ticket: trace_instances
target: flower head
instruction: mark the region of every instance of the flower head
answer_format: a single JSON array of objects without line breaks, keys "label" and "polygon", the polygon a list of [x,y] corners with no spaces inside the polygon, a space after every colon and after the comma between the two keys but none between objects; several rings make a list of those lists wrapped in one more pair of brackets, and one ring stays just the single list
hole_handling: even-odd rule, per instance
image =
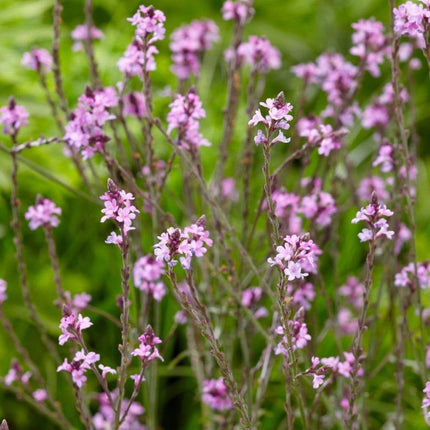
[{"label": "flower head", "polygon": [[222,377],[221,378],[205,380],[203,384],[203,393],[202,400],[213,409],[222,411],[231,409],[233,405],[231,398],[229,397],[227,387]]},{"label": "flower head", "polygon": [[37,196],[35,205],[29,207],[25,215],[25,219],[29,220],[29,226],[31,230],[34,230],[41,226],[45,228],[52,228],[58,226],[59,222],[58,215],[61,215],[62,211],[61,208],[59,208],[51,201],[40,196]]},{"label": "flower head", "polygon": [[0,124],[3,125],[3,132],[12,136],[16,136],[19,130],[23,126],[28,125],[28,119],[29,115],[26,109],[21,106],[16,104],[14,99],[15,98],[11,97],[7,106],[0,107]]},{"label": "flower head", "polygon": [[51,70],[53,61],[51,54],[47,50],[43,49],[34,49],[29,52],[24,53],[21,64],[28,69],[37,71],[38,72],[48,72]]}]

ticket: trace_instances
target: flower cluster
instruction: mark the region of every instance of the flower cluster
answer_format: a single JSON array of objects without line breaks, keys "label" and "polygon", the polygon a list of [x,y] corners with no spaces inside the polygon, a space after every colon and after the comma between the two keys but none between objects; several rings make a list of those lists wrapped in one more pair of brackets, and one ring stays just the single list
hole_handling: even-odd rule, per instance
[{"label": "flower cluster", "polygon": [[393,212],[384,205],[380,204],[375,193],[373,193],[371,203],[364,208],[361,208],[351,222],[355,224],[361,221],[364,221],[368,224],[369,228],[364,228],[358,235],[361,242],[369,241],[373,241],[379,237],[384,236],[391,240],[394,234],[394,231],[387,230],[389,226],[387,221],[384,217],[389,217],[393,215]]},{"label": "flower cluster", "polygon": [[33,49],[32,51],[24,53],[21,63],[23,66],[30,70],[33,70],[39,72],[48,72],[51,70],[53,61],[50,53],[45,49]]},{"label": "flower cluster", "polygon": [[298,122],[297,127],[299,136],[307,138],[307,142],[310,147],[318,146],[318,154],[328,157],[333,150],[341,149],[342,143],[341,137],[348,132],[344,129],[334,130],[330,124],[322,124],[320,118],[301,118]]},{"label": "flower cluster", "polygon": [[170,48],[172,52],[172,59],[174,63],[172,70],[175,75],[181,80],[185,80],[191,75],[198,76],[200,69],[200,61],[205,51],[211,49],[213,43],[219,40],[219,32],[218,28],[214,22],[210,20],[196,20],[187,25],[181,26],[171,34],[171,39]]},{"label": "flower cluster", "polygon": [[191,88],[185,96],[178,94],[173,102],[169,105],[170,110],[167,116],[168,127],[167,132],[171,133],[172,130],[177,129],[178,133],[176,141],[179,146],[185,149],[194,151],[201,146],[210,146],[209,141],[202,136],[199,131],[199,120],[206,116],[205,110],[203,109],[201,101],[194,88]]},{"label": "flower cluster", "polygon": [[1,279],[0,280],[0,308],[2,304],[7,298],[8,297],[6,293],[7,289],[7,283],[5,280]]},{"label": "flower cluster", "polygon": [[415,278],[415,264],[411,262],[407,266],[403,267],[401,271],[396,274],[394,284],[398,287],[408,287],[413,290],[418,286],[422,289],[430,288],[430,264],[427,260],[426,262],[416,264],[416,281]]},{"label": "flower cluster", "polygon": [[311,307],[311,302],[315,299],[316,295],[314,285],[309,282],[301,282],[293,284],[287,284],[286,291],[288,295],[292,298],[292,302],[298,309],[302,308],[305,310],[309,310]]},{"label": "flower cluster", "polygon": [[31,230],[34,230],[41,226],[45,228],[50,228],[57,227],[59,223],[58,215],[61,215],[62,211],[60,207],[59,209],[51,200],[38,196],[36,199],[35,205],[29,207],[25,215],[25,219],[29,220],[29,226]]},{"label": "flower cluster", "polygon": [[393,9],[394,19],[394,31],[399,36],[406,35],[412,38],[416,39],[417,44],[423,49],[426,45],[426,37],[428,37],[428,31],[430,23],[430,4],[428,0],[419,0],[423,4],[418,4],[412,1],[408,1]]},{"label": "flower cluster", "polygon": [[160,242],[154,246],[154,252],[157,261],[163,262],[167,262],[170,267],[174,266],[177,262],[176,258],[179,256],[180,263],[185,270],[189,270],[193,255],[200,259],[207,251],[206,246],[211,247],[213,243],[209,236],[209,233],[206,229],[206,220],[203,215],[196,223],[184,228],[183,232],[177,228],[170,227],[167,231],[158,236]]},{"label": "flower cluster", "polygon": [[302,230],[302,219],[298,216],[299,210],[300,197],[293,193],[288,193],[285,189],[281,188],[282,189],[275,189],[272,193],[272,200],[275,205],[275,209],[274,214],[283,220],[283,225],[285,225],[288,232],[295,234],[299,234]]},{"label": "flower cluster", "polygon": [[302,181],[301,186],[312,185],[311,193],[303,197],[301,201],[299,211],[308,219],[315,221],[316,224],[322,227],[328,226],[331,222],[332,217],[337,211],[335,201],[332,195],[322,190],[322,181],[319,177],[312,180],[307,178]]},{"label": "flower cluster", "polygon": [[154,333],[152,328],[149,324],[146,328],[144,333],[138,338],[140,342],[139,347],[131,352],[132,355],[140,357],[142,361],[145,365],[156,359],[161,359],[159,360],[164,361],[159,353],[158,349],[155,345],[162,342]]},{"label": "flower cluster", "polygon": [[[237,57],[240,64],[244,63],[250,65],[256,72],[265,74],[274,69],[279,69],[281,65],[281,55],[279,50],[272,46],[268,39],[264,37],[253,36],[249,36],[249,40],[240,44],[237,49]],[[233,55],[229,49],[226,53],[227,61]]]},{"label": "flower cluster", "polygon": [[163,267],[164,266],[161,262],[156,260],[151,254],[138,259],[135,264],[133,270],[133,275],[134,285],[141,290],[154,297],[155,301],[160,301],[167,292],[164,284],[160,279],[164,272]]},{"label": "flower cluster", "polygon": [[202,401],[208,405],[213,409],[222,411],[231,409],[233,405],[232,401],[228,393],[227,387],[222,377],[216,379],[211,379],[203,381],[203,390]]},{"label": "flower cluster", "polygon": [[308,332],[306,323],[296,320],[288,321],[289,336],[291,339],[291,347],[285,332],[284,327],[279,326],[275,329],[275,333],[283,336],[281,342],[279,342],[274,351],[276,355],[281,355],[288,356],[290,348],[293,351],[304,348],[311,339],[311,337]]},{"label": "flower cluster", "polygon": [[[392,84],[388,83],[384,87],[381,95],[374,99],[373,103],[365,108],[362,114],[362,124],[365,129],[375,128],[377,133],[376,137],[384,136],[386,127],[389,123],[394,112],[395,93]],[[400,101],[403,103],[408,100],[408,94],[404,88],[400,92]]]},{"label": "flower cluster", "polygon": [[361,180],[359,185],[357,189],[357,195],[361,200],[365,200],[369,201],[374,192],[379,201],[385,201],[389,198],[389,194],[386,189],[386,183],[382,177],[376,176],[372,176],[370,177],[366,177]]},{"label": "flower cluster", "polygon": [[[324,382],[324,378],[326,374],[330,371],[336,375],[338,374],[346,378],[350,378],[354,367],[355,359],[353,354],[348,352],[344,352],[345,361],[340,361],[340,357],[330,357],[324,358],[312,357],[312,367],[305,372],[313,376],[313,388],[316,389]],[[359,372],[361,375],[362,371],[360,368]],[[316,366],[320,365],[320,367]]]},{"label": "flower cluster", "polygon": [[123,242],[123,236],[126,237],[128,232],[135,229],[132,225],[132,221],[136,218],[136,214],[140,211],[130,202],[135,199],[131,193],[127,193],[123,190],[119,190],[115,183],[110,178],[108,181],[108,191],[99,198],[104,201],[104,208],[101,212],[105,215],[101,219],[101,223],[109,219],[113,219],[118,225],[121,232],[121,236],[117,236],[113,231],[106,241],[108,243],[113,243],[121,246]]},{"label": "flower cluster", "polygon": [[22,126],[28,125],[28,120],[29,114],[26,109],[22,106],[16,104],[14,99],[15,98],[11,97],[7,106],[0,107],[0,123],[3,127],[3,133],[11,135],[9,136],[15,137]]},{"label": "flower cluster", "polygon": [[[257,147],[260,143],[271,146],[277,142],[289,143],[290,139],[285,137],[282,130],[288,130],[290,127],[289,123],[293,118],[290,114],[293,107],[290,103],[286,102],[283,92],[280,92],[276,98],[269,98],[264,102],[260,102],[260,105],[268,109],[268,114],[264,118],[259,108],[256,112],[248,124],[255,127],[257,124],[261,123],[265,126],[266,132],[265,134],[260,128],[254,140]],[[276,137],[272,138],[272,136],[278,129],[279,131]]]},{"label": "flower cluster", "polygon": [[357,67],[346,61],[342,55],[335,53],[323,54],[317,58],[316,63],[300,64],[292,68],[293,73],[305,80],[306,83],[315,83],[327,94],[327,98],[329,103],[326,109],[322,112],[322,116],[327,117],[333,117],[337,116],[342,125],[351,125],[353,116],[359,114],[359,107],[355,104],[347,103],[349,95],[356,89],[357,85],[356,79],[358,71]]},{"label": "flower cluster", "polygon": [[64,306],[63,311],[64,316],[62,318],[59,326],[62,332],[62,333],[59,337],[59,344],[63,345],[71,339],[74,340],[79,340],[81,336],[82,330],[89,328],[93,325],[89,317],[84,317],[80,314],[73,313],[69,308],[65,307]]},{"label": "flower cluster", "polygon": [[[107,430],[115,427],[115,419],[116,415],[111,403],[106,393],[102,393],[97,396],[97,400],[99,404],[98,412],[93,416],[92,423],[96,430]],[[145,411],[143,407],[138,402],[132,401],[123,422],[118,428],[122,430],[144,430],[147,428],[139,422],[139,418]],[[123,398],[120,407],[120,416],[123,417],[129,404],[129,399]],[[112,400],[117,404],[118,394],[118,390],[111,391]]]},{"label": "flower cluster", "polygon": [[89,352],[87,353],[83,350],[82,350],[75,353],[73,360],[69,363],[66,357],[63,363],[57,368],[57,372],[61,371],[65,371],[71,374],[73,383],[79,388],[86,382],[87,378],[84,373],[91,368],[93,364],[100,360],[100,355],[93,352]]},{"label": "flower cluster", "polygon": [[97,152],[101,151],[109,138],[103,131],[103,127],[106,122],[115,119],[115,115],[110,113],[109,109],[118,105],[118,100],[114,88],[108,87],[101,90],[94,91],[87,86],[85,93],[78,99],[78,106],[72,113],[69,121],[65,128],[66,132],[64,138],[68,144],[80,151],[84,159],[90,158]]},{"label": "flower cluster", "polygon": [[118,69],[129,77],[136,75],[142,77],[144,72],[152,71],[156,69],[154,54],[158,53],[158,49],[155,47],[154,42],[164,39],[165,33],[164,23],[166,19],[164,14],[161,10],[157,10],[152,6],[146,7],[141,5],[133,17],[127,19],[132,25],[136,27],[135,36],[131,44],[128,46],[124,55],[118,62]]},{"label": "flower cluster", "polygon": [[269,258],[268,261],[271,266],[278,266],[287,277],[288,281],[292,281],[296,279],[303,279],[309,275],[309,273],[316,273],[318,261],[318,257],[322,252],[316,244],[309,238],[309,234],[305,234],[300,236],[294,235],[287,235],[284,239],[284,245],[276,247],[277,255],[273,258]]},{"label": "flower cluster", "polygon": [[350,51],[351,54],[357,56],[363,61],[365,61],[365,68],[369,71],[372,76],[376,77],[380,76],[380,66],[383,62],[385,57],[390,56],[390,47],[389,42],[384,33],[384,27],[382,23],[372,18],[367,20],[362,19],[356,23],[352,24],[352,26],[355,31],[352,36],[353,46]]},{"label": "flower cluster", "polygon": [[84,48],[83,42],[89,40],[99,40],[103,39],[104,35],[101,30],[94,26],[90,27],[90,29],[87,25],[83,24],[79,25],[72,31],[71,36],[74,42],[72,48],[73,51],[83,50]]},{"label": "flower cluster", "polygon": [[236,1],[226,0],[223,5],[222,10],[223,20],[233,20],[243,25],[247,21],[251,19],[255,12],[251,5],[250,0],[242,0]]},{"label": "flower cluster", "polygon": [[379,149],[377,157],[372,164],[373,167],[381,166],[380,167],[381,172],[386,173],[391,172],[394,167],[394,149],[392,145],[387,141],[383,141]]},{"label": "flower cluster", "polygon": [[252,287],[246,289],[242,292],[241,303],[248,308],[254,311],[255,318],[261,318],[267,316],[268,312],[266,308],[258,305],[261,300],[263,292],[262,288],[258,287]]}]

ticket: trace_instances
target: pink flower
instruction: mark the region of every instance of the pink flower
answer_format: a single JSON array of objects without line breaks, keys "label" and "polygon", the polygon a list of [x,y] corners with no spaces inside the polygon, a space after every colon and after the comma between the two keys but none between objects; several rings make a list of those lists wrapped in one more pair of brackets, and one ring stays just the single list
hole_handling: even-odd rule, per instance
[{"label": "pink flower", "polygon": [[190,151],[195,151],[201,146],[210,146],[210,142],[201,135],[199,131],[199,120],[206,116],[205,110],[203,108],[200,99],[196,93],[194,88],[191,88],[185,96],[178,94],[173,102],[169,105],[170,111],[167,116],[168,127],[167,132],[170,134],[172,130],[177,129],[178,133],[176,144],[181,147]]},{"label": "pink flower", "polygon": [[90,369],[93,364],[100,360],[100,355],[92,352],[85,353],[83,350],[76,352],[76,353],[71,363],[68,362],[67,358],[63,360],[65,361],[57,368],[57,372],[62,371],[66,371],[70,373],[72,377],[73,383],[79,388],[81,388],[87,379],[85,372]]},{"label": "pink flower", "polygon": [[72,31],[71,36],[74,41],[72,48],[73,51],[78,51],[84,49],[83,41],[88,40],[92,40],[103,39],[104,35],[101,30],[94,26],[89,29],[87,25],[83,24],[84,25],[79,25]]},{"label": "pink flower", "polygon": [[62,210],[56,206],[53,202],[40,196],[36,197],[36,204],[29,207],[25,215],[25,219],[29,220],[29,226],[31,230],[34,230],[41,226],[45,228],[51,228],[55,227],[59,225],[59,220],[57,216],[62,214]]},{"label": "pink flower", "polygon": [[224,2],[222,9],[223,19],[226,20],[234,20],[243,25],[247,20],[251,19],[255,12],[251,5],[250,0],[244,0],[234,1],[228,0]]},{"label": "pink flower", "polygon": [[392,211],[386,208],[386,206],[380,204],[375,193],[373,193],[371,201],[369,205],[357,212],[356,217],[351,222],[355,224],[361,221],[365,221],[370,228],[364,228],[361,233],[357,234],[361,242],[370,241],[382,236],[386,236],[390,241],[395,233],[388,230],[389,225],[384,217],[389,217],[393,215]]},{"label": "pink flower", "polygon": [[296,279],[302,279],[312,273],[316,273],[318,261],[318,257],[322,252],[316,244],[311,240],[310,240],[308,235],[303,235],[299,236],[295,235],[290,236],[288,234],[284,239],[284,245],[276,248],[277,254],[274,258],[270,258],[267,260],[271,266],[277,265],[288,278],[289,282]]},{"label": "pink flower", "polygon": [[[122,233],[126,237],[128,232],[135,229],[132,225],[132,221],[136,218],[136,213],[141,212],[130,202],[135,199],[131,193],[127,193],[123,190],[119,190],[115,183],[110,178],[108,181],[108,191],[99,198],[104,201],[104,208],[101,212],[105,215],[101,219],[101,223],[109,219],[113,219],[118,225]],[[107,239],[108,243],[114,243],[122,247],[122,239],[118,241],[118,236],[112,234]]]},{"label": "pink flower", "polygon": [[133,277],[135,286],[141,290],[153,296],[155,300],[160,301],[167,292],[166,288],[163,282],[160,282],[160,277],[164,274],[163,265],[161,262],[156,260],[151,254],[140,258],[135,264],[133,270]]},{"label": "pink flower", "polygon": [[106,375],[109,373],[110,374],[114,374],[118,373],[112,368],[108,366],[105,366],[101,364],[99,364],[98,367],[102,372],[102,378],[105,379],[106,379]]},{"label": "pink flower", "polygon": [[416,268],[416,278],[415,275],[415,264],[411,262],[407,266],[403,267],[401,271],[395,275],[394,285],[398,287],[407,287],[414,291],[418,287],[422,289],[430,288],[430,263],[426,261],[422,263],[417,263]]},{"label": "pink flower", "polygon": [[272,46],[270,42],[265,37],[249,36],[249,40],[240,44],[237,49],[237,54],[239,61],[250,65],[255,70],[260,73],[267,73],[273,69],[279,69],[281,65],[281,55],[279,50]]},{"label": "pink flower", "polygon": [[143,363],[147,364],[156,359],[161,359],[159,360],[164,361],[155,345],[163,342],[157,337],[156,337],[151,326],[149,325],[145,328],[145,332],[139,337],[140,344],[139,347],[131,352],[131,355],[140,357]]},{"label": "pink flower", "polygon": [[43,403],[47,398],[47,393],[45,389],[36,389],[32,394],[33,399],[37,402],[39,403]]},{"label": "pink flower", "polygon": [[293,351],[304,348],[311,339],[311,337],[308,333],[307,327],[306,323],[294,320],[296,321],[288,321],[289,326],[288,328],[292,343],[291,346],[289,344],[288,338],[285,334],[284,328],[282,326],[278,326],[275,330],[275,333],[283,336],[281,341],[276,347],[274,351],[276,355],[282,354],[283,355],[288,356],[290,347],[291,347]]},{"label": "pink flower", "polygon": [[219,40],[219,32],[218,28],[214,22],[209,20],[196,20],[187,25],[181,26],[171,34],[171,39],[170,48],[173,54],[172,57],[174,64],[172,68],[173,73],[181,80],[187,79],[191,75],[198,76],[200,68],[200,62],[204,52],[211,48],[213,43]]},{"label": "pink flower", "polygon": [[195,224],[185,228],[183,232],[180,229],[170,228],[159,236],[160,242],[154,246],[154,252],[157,261],[166,261],[169,266],[174,266],[177,262],[176,258],[179,257],[182,267],[186,270],[190,270],[191,261],[193,256],[200,258],[207,252],[206,246],[211,247],[213,243],[209,236],[209,231],[205,230],[206,226],[206,220],[203,215]]},{"label": "pink flower", "polygon": [[222,411],[231,409],[233,405],[231,398],[229,397],[227,387],[222,377],[222,378],[205,380],[203,384],[203,392],[202,401],[208,405],[213,409]]},{"label": "pink flower", "polygon": [[28,69],[38,71],[48,72],[51,70],[53,61],[51,55],[47,50],[43,49],[33,49],[32,51],[24,53],[21,64]]},{"label": "pink flower", "polygon": [[15,98],[11,97],[7,106],[0,107],[0,124],[3,125],[3,132],[12,136],[16,136],[19,130],[23,126],[28,125],[28,119],[29,115],[26,109],[21,106],[16,104],[14,99]]},{"label": "pink flower", "polygon": [[74,313],[70,313],[70,310],[65,307],[63,311],[64,316],[62,318],[59,326],[63,333],[59,337],[59,344],[64,345],[68,340],[73,339],[77,339],[81,334],[82,330],[86,329],[93,325],[89,317],[83,317],[80,313],[76,316]]}]

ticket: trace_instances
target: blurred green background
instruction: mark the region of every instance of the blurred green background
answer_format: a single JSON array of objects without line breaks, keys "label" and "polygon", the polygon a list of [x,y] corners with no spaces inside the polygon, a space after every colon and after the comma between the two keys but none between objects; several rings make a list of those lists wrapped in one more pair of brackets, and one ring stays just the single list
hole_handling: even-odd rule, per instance
[{"label": "blurred green background", "polygon": [[[282,68],[268,75],[265,96],[272,97],[282,90],[294,105],[302,84],[290,73],[290,67],[300,62],[311,61],[325,51],[338,51],[347,56],[352,33],[351,24],[359,19],[373,16],[388,25],[390,17],[389,2],[382,0],[257,0],[255,17],[245,30],[246,34],[265,35],[282,53]],[[120,259],[118,253],[103,243],[111,227],[100,223],[100,207],[97,201],[84,199],[26,166],[22,166],[19,178],[22,215],[38,193],[48,197],[63,209],[60,225],[55,232],[64,283],[67,289],[75,293],[86,291],[93,296],[93,304],[117,314],[114,297],[120,293]],[[5,105],[10,94],[30,111],[30,124],[20,132],[20,141],[46,136],[56,135],[57,131],[35,73],[22,68],[20,63],[23,53],[34,46],[51,49],[53,0],[0,0],[0,105]],[[167,39],[158,43],[157,70],[153,75],[154,90],[158,95],[167,85],[176,86],[176,80],[170,71],[169,34],[177,27],[194,19],[211,18],[220,26],[221,41],[205,56],[198,88],[208,117],[202,124],[203,133],[214,145],[202,151],[203,164],[210,172],[217,157],[217,144],[221,137],[222,110],[226,99],[224,87],[226,75],[222,54],[231,41],[232,23],[222,21],[220,11],[222,1],[163,0],[154,2],[154,6],[166,12]],[[54,366],[44,355],[27,312],[23,306],[18,282],[10,226],[10,157],[0,152],[0,277],[9,282],[9,299],[5,309],[35,359],[46,373],[49,384],[55,386],[57,379]],[[104,41],[94,44],[102,80],[105,85],[114,85],[122,78],[115,65],[131,39],[134,30],[125,19],[135,13],[139,1],[94,0],[94,22],[105,34]],[[417,248],[419,261],[428,258],[430,245],[429,154],[430,113],[428,72],[424,63],[422,69],[413,73],[414,82],[412,95],[415,102],[417,128],[420,136],[417,223]],[[41,231],[31,232],[24,223],[25,256],[27,262],[31,289],[42,318],[54,337],[58,336],[59,310],[52,305],[55,295],[46,247]],[[165,428],[198,428],[198,408],[189,408],[190,402],[195,401],[195,384],[187,366],[182,366],[160,381],[160,424]],[[88,65],[83,52],[72,52],[70,33],[75,26],[83,22],[83,1],[65,0],[61,36],[61,64],[63,69],[65,91],[70,105],[73,109],[88,80]],[[30,151],[23,156],[74,189],[82,189],[79,178],[69,160],[62,156],[62,148],[51,146]],[[10,395],[0,392],[0,415],[9,418],[11,429],[49,429],[53,427],[31,409]],[[114,346],[120,341],[117,331],[101,318],[91,315],[96,326],[86,332],[90,342],[105,359],[104,364],[113,365],[118,356]],[[420,382],[410,374],[405,391],[407,401],[411,406],[407,416],[409,428],[425,428],[419,409],[421,392]],[[357,244],[355,233],[347,229],[341,251],[347,254],[340,271],[343,277],[363,264],[363,251]],[[394,394],[387,397],[386,392],[395,393],[394,380],[380,378],[373,386],[375,417],[392,409]],[[360,105],[365,106],[390,78],[389,65],[385,63],[383,76],[378,79],[366,78],[360,96]],[[6,374],[13,356],[9,341],[0,328],[0,374]],[[178,308],[174,301],[164,299],[161,309],[163,320],[161,337],[165,336],[170,328],[172,316]],[[269,414],[264,428],[277,428],[283,418],[282,399],[274,397],[275,407]],[[179,222],[182,213],[176,200],[180,194],[173,180],[169,184],[170,197],[164,202]],[[371,133],[356,129],[354,145],[372,145]],[[169,99],[161,96],[155,100],[155,112],[164,119]],[[62,374],[57,391],[60,398],[70,398],[71,388]],[[371,158],[367,156],[352,175],[362,177],[369,169]],[[149,231],[143,240],[144,250],[150,252],[154,237]],[[168,145],[156,142],[156,151],[162,156],[168,153]],[[320,106],[323,100],[316,98],[311,101],[309,111]],[[168,354],[172,355],[181,344],[180,340],[169,346]],[[247,123],[242,105],[239,114],[239,123]],[[330,341],[321,351],[321,355],[330,355]],[[9,147],[7,136],[0,135],[0,142]],[[234,140],[236,150],[244,126]],[[103,166],[96,163],[95,168],[104,176]],[[240,215],[231,221],[240,226]],[[356,209],[352,209],[344,219],[349,219]],[[97,333],[105,333],[103,343]],[[233,175],[234,161],[228,167]],[[163,412],[169,404],[169,413]],[[376,419],[374,428],[380,428]]]}]

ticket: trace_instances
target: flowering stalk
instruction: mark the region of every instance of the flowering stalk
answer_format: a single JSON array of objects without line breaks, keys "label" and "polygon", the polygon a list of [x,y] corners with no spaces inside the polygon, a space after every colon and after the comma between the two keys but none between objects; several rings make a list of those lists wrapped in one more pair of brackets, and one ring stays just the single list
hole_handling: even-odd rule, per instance
[{"label": "flowering stalk", "polygon": [[363,301],[361,313],[358,322],[358,327],[354,339],[352,347],[352,353],[354,357],[354,363],[351,375],[351,388],[348,411],[349,411],[347,423],[351,425],[357,421],[358,413],[355,403],[359,393],[359,376],[362,359],[362,349],[361,344],[363,335],[366,329],[366,317],[369,306],[369,301],[377,242],[377,239],[382,236],[391,239],[395,232],[388,230],[388,223],[384,217],[389,217],[393,215],[393,212],[387,209],[385,205],[381,205],[378,200],[375,193],[373,193],[371,202],[367,207],[360,210],[352,221],[352,223],[357,223],[360,221],[365,221],[369,228],[364,228],[358,236],[362,242],[369,241],[369,249],[366,259],[366,276],[364,284]]},{"label": "flowering stalk", "polygon": [[99,76],[97,63],[95,58],[93,44],[93,38],[91,35],[91,30],[93,27],[93,19],[92,14],[93,4],[92,0],[85,0],[85,5],[84,9],[85,17],[85,23],[87,30],[87,37],[83,41],[84,48],[89,60],[90,70],[90,74],[92,82],[93,88],[97,89],[101,87],[101,84]]}]

